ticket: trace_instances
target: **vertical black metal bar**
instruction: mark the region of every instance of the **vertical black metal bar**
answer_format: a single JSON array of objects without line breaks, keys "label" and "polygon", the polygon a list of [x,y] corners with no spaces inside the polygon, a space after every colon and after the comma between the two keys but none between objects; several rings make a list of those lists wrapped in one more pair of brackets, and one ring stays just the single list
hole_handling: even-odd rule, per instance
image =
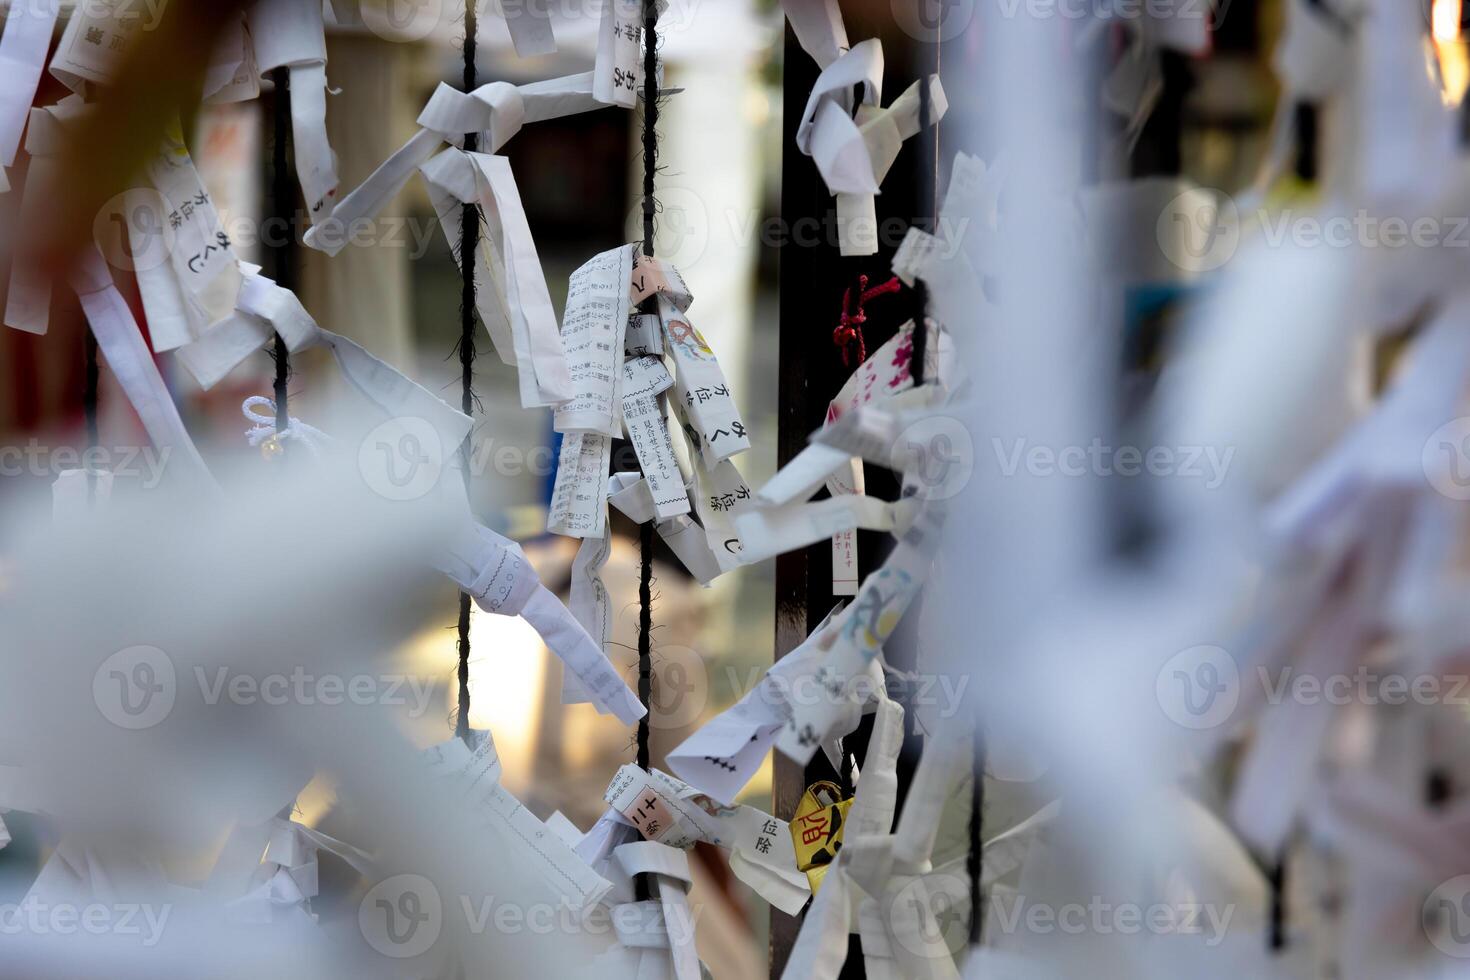
[{"label": "vertical black metal bar", "polygon": [[[286,289],[296,292],[297,246],[295,220],[295,196],[290,163],[291,131],[290,77],[288,68],[280,67],[272,70],[271,75],[274,85],[274,114],[273,123],[271,207],[276,224],[280,224],[279,238],[271,237],[267,242],[272,258],[272,272],[278,284]],[[282,337],[276,334],[272,354],[275,364],[274,394],[277,433],[284,432],[289,424],[289,400],[288,385],[290,370],[289,352]]]}]

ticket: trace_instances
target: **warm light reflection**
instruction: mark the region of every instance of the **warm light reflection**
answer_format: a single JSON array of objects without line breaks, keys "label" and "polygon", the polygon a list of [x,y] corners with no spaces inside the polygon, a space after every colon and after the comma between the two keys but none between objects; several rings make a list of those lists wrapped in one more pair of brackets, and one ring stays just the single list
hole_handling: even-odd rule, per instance
[{"label": "warm light reflection", "polygon": [[1457,105],[1463,99],[1470,77],[1470,64],[1465,45],[1459,40],[1462,11],[1462,0],[1434,0],[1431,18],[1433,42],[1441,79],[1443,100],[1448,105]]},{"label": "warm light reflection", "polygon": [[1437,43],[1453,42],[1459,38],[1460,31],[1462,0],[1434,0],[1432,11],[1432,25],[1433,37]]},{"label": "warm light reflection", "polygon": [[[537,726],[545,681],[547,652],[538,634],[523,618],[487,614],[477,606],[472,609],[471,629],[472,651],[470,663],[471,724],[475,729],[491,729],[503,766],[507,785],[514,790],[517,783],[531,772]],[[457,699],[457,692],[450,690],[450,710]]]}]

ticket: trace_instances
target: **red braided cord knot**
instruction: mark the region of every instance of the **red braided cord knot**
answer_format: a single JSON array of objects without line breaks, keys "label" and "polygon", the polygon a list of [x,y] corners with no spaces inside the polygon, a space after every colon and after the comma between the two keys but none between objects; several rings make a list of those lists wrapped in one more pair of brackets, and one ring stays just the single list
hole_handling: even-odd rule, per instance
[{"label": "red braided cord knot", "polygon": [[901,288],[901,282],[896,276],[874,288],[868,289],[869,276],[862,274],[859,278],[856,312],[852,311],[852,290],[850,286],[844,291],[843,306],[838,327],[834,330],[833,341],[842,351],[844,366],[850,366],[849,347],[855,343],[858,349],[858,364],[867,360],[865,340],[861,329],[867,318],[864,307],[866,303],[879,296],[898,292]]}]

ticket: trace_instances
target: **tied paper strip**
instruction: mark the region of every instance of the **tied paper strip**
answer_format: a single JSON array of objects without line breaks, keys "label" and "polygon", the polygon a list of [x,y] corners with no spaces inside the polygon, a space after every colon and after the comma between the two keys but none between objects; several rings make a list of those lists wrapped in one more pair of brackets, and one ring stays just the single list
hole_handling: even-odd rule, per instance
[{"label": "tied paper strip", "polygon": [[636,828],[646,839],[687,850],[700,840],[729,850],[731,871],[766,900],[789,915],[797,914],[811,893],[805,875],[796,868],[795,852],[787,823],[749,806],[728,807],[658,769],[645,771],[632,764],[621,767],[603,797],[613,811]]},{"label": "tied paper strip", "polygon": [[206,103],[218,105],[252,100],[258,97],[261,91],[260,81],[261,73],[256,63],[254,50],[245,26],[245,18],[243,14],[226,24],[218,39],[209,65],[206,70],[202,95]]},{"label": "tied paper strip", "polygon": [[599,254],[573,272],[569,282],[569,295],[562,326],[562,335],[575,397],[556,409],[554,427],[559,433],[586,432],[615,437],[622,433],[619,398],[624,352],[624,338],[632,303],[628,292],[633,266],[633,245],[626,245]]},{"label": "tied paper strip", "polygon": [[[805,921],[782,977],[835,980],[846,958],[851,903],[854,898],[867,976],[902,977],[918,980],[955,980],[959,976],[935,913],[962,906],[964,896],[955,893],[963,883],[953,874],[931,872],[931,858],[947,794],[963,774],[965,740],[952,728],[929,740],[894,833],[870,829],[893,817],[893,810],[880,803],[860,818],[866,827],[851,827],[838,858]],[[845,884],[826,900],[835,873]],[[865,764],[861,780],[867,781],[869,766]]]},{"label": "tied paper strip", "polygon": [[[829,406],[823,428],[829,427],[846,413],[871,402],[913,387],[912,363],[914,323],[910,321],[899,328],[898,332],[874,352],[850,377]],[[832,589],[835,596],[855,595],[859,584],[858,536],[852,529],[832,535]],[[825,484],[831,496],[862,495],[865,491],[864,473],[861,459],[850,457],[828,476]],[[935,377],[926,370],[925,377]]]},{"label": "tied paper strip", "polygon": [[74,4],[67,25],[49,68],[51,75],[73,92],[84,96],[88,84],[106,86],[113,83],[124,58],[141,32],[158,27],[133,4],[115,1],[110,3],[86,3]]},{"label": "tied paper strip", "polygon": [[297,0],[257,0],[246,12],[255,62],[263,77],[277,68],[286,67],[289,73],[292,138],[298,177],[313,225],[330,214],[338,186],[335,156],[329,144],[326,131],[327,58],[322,3]]},{"label": "tied paper strip", "polygon": [[837,0],[781,0],[781,4],[802,49],[814,59],[820,68],[825,69],[849,49],[848,37]]},{"label": "tied paper strip", "polygon": [[636,524],[654,522],[655,530],[696,580],[706,586],[723,572],[717,557],[712,551],[701,527],[687,516],[677,515],[667,520],[660,520],[656,512],[653,494],[647,481],[635,473],[620,473],[609,476],[608,502]]},{"label": "tied paper strip", "polygon": [[[478,204],[485,210],[488,234],[484,253],[475,267],[477,307],[503,361],[519,369],[523,407],[558,405],[571,395],[566,366],[542,269],[507,160],[493,155],[527,123],[558,118],[602,107],[593,94],[592,72],[518,86],[496,81],[466,93],[441,83],[419,117],[420,131],[379,166],[363,183],[340,200],[329,217],[313,225],[304,238],[307,245],[334,255],[348,245],[362,224],[372,219],[422,169],[450,245],[457,249],[461,226],[459,205]],[[464,133],[480,133],[483,153],[467,154],[461,149]]]},{"label": "tied paper strip", "polygon": [[638,914],[629,916],[627,903],[614,909],[613,919],[619,940],[624,947],[645,949],[644,958],[657,957],[658,963],[640,964],[638,975],[664,975],[658,968],[666,959],[661,951],[667,949],[675,980],[700,980],[702,973],[695,944],[694,918],[688,903],[688,891],[693,881],[686,851],[653,841],[635,841],[613,848],[613,859],[630,879],[639,874],[654,875],[658,900],[633,903]]},{"label": "tied paper strip", "polygon": [[702,453],[702,441],[698,432],[686,417],[683,404],[676,399],[673,404],[675,414],[685,438],[693,473],[693,493],[696,511],[706,539],[706,545],[718,564],[720,574],[745,564],[744,548],[734,524],[734,518],[752,504],[755,495],[731,459],[723,460],[712,468],[706,467]]},{"label": "tied paper strip", "polygon": [[690,513],[691,507],[669,434],[668,422],[664,414],[661,395],[673,385],[673,379],[658,357],[646,356],[627,360],[623,366],[622,414],[629,438],[633,444],[654,503],[655,516],[661,521]]},{"label": "tied paper strip", "polygon": [[550,4],[515,2],[509,11],[502,0],[501,8],[517,56],[523,58],[537,57],[556,53],[558,49],[550,17]]},{"label": "tied paper strip", "polygon": [[542,267],[507,157],[450,149],[436,156],[421,168],[433,205],[454,255],[460,254],[464,204],[477,203],[484,216],[486,233],[474,267],[476,307],[503,362],[518,369],[522,408],[542,407],[566,402],[573,394],[564,348]]},{"label": "tied paper strip", "polygon": [[433,773],[456,782],[463,789],[463,803],[482,815],[502,832],[504,840],[519,842],[522,853],[535,858],[539,875],[568,908],[583,914],[604,899],[613,885],[585,862],[561,836],[524,806],[500,781],[501,768],[492,737],[488,731],[472,731],[473,751],[462,740],[454,739],[430,748],[423,753],[424,762]]},{"label": "tied paper strip", "polygon": [[233,314],[177,349],[177,358],[190,372],[203,389],[209,390],[249,356],[271,342],[276,334],[283,338],[289,351],[295,353],[323,341],[322,333],[294,294],[259,273],[259,267],[241,262],[240,269],[245,277]]},{"label": "tied paper strip", "polygon": [[[797,135],[798,149],[813,158],[830,193],[836,195],[840,251],[843,256],[873,255],[877,252],[877,224],[874,200],[904,141],[920,132],[921,84],[930,86],[930,124],[938,123],[947,110],[947,101],[938,75],[917,81],[888,108],[879,108],[884,64],[880,42],[873,38],[857,45],[823,70],[808,100]],[[851,88],[861,85],[865,95],[854,116],[851,109]]]},{"label": "tied paper strip", "polygon": [[236,307],[244,278],[220,219],[175,122],[166,136],[160,152],[150,163],[146,172],[157,195],[131,194],[125,197],[126,221],[133,255],[144,259],[134,262],[156,351],[171,350],[201,336],[211,326],[229,317]]},{"label": "tied paper strip", "polygon": [[[603,0],[593,76],[593,92],[599,102],[631,108],[635,105],[641,89],[643,65],[642,38],[644,17],[642,0]],[[658,0],[657,6],[660,14],[667,8],[667,0]]]},{"label": "tied paper strip", "polygon": [[340,199],[329,218],[308,231],[305,238],[306,245],[335,255],[349,243],[354,229],[363,221],[373,218],[446,143],[461,146],[464,132],[482,133],[481,150],[493,154],[517,134],[525,123],[549,120],[599,108],[602,104],[593,97],[591,72],[516,86],[505,82],[492,82],[466,94],[442,82],[417,120],[421,130],[383,162],[361,185]]},{"label": "tied paper strip", "polygon": [[218,487],[188,433],[129,307],[117,288],[101,255],[94,246],[81,252],[80,264],[73,274],[73,284],[100,350],[158,451],[172,454],[173,468],[183,473],[186,480],[199,487],[216,491]]},{"label": "tied paper strip", "polygon": [[606,476],[610,462],[611,438],[622,433],[622,409],[619,401],[623,378],[624,338],[631,307],[628,286],[632,268],[633,245],[625,245],[599,254],[572,273],[562,332],[575,397],[555,410],[555,430],[564,433],[548,523],[550,532],[579,538],[600,538],[606,535]]},{"label": "tied paper strip", "polygon": [[[26,151],[31,158],[27,171],[18,216],[18,227],[39,226],[50,220],[50,203],[61,192],[59,158],[66,146],[66,132],[89,109],[79,96],[70,96],[53,106],[31,110],[25,138]],[[4,322],[9,327],[36,334],[44,334],[48,329],[52,283],[35,255],[23,247],[17,248],[11,269]]]},{"label": "tied paper strip", "polygon": [[676,376],[675,395],[685,417],[699,435],[698,451],[706,468],[714,468],[722,461],[751,447],[746,430],[714,352],[689,319],[687,311],[692,302],[692,295],[676,268],[660,260],[640,255],[636,260],[632,280],[632,301],[637,305],[656,294],[664,348],[673,358]]},{"label": "tied paper strip", "polygon": [[816,645],[827,653],[811,677],[822,697],[795,699],[776,739],[776,748],[795,761],[805,765],[819,746],[827,746],[853,730],[871,693],[883,686],[879,658],[884,644],[903,617],[928,575],[942,529],[942,519],[932,504],[921,510],[913,526],[905,533],[882,566],[865,580],[856,599],[823,629],[813,634]]},{"label": "tied paper strip", "polygon": [[230,835],[205,886],[205,892],[227,901],[230,920],[248,924],[266,924],[292,918],[314,923],[309,902],[319,894],[319,852],[324,850],[346,862],[361,875],[372,877],[375,867],[371,856],[357,848],[291,820],[278,817],[254,826],[237,825]]},{"label": "tied paper strip", "polygon": [[761,681],[737,703],[714,717],[666,755],[668,765],[679,777],[717,800],[733,801],[758,770],[792,711],[790,700],[798,683],[807,684],[807,691],[813,690],[814,676],[827,651],[817,643],[839,611],[834,609],[802,644],[771,667]]},{"label": "tied paper strip", "polygon": [[0,40],[0,193],[9,188],[3,172],[14,164],[50,46],[59,10],[59,0],[29,0],[11,5]]},{"label": "tied paper strip", "polygon": [[[438,487],[455,514],[462,515],[462,527],[453,544],[438,560],[436,566],[488,613],[522,616],[600,705],[631,725],[647,712],[593,640],[560,601],[547,590],[517,544],[473,519],[463,481],[451,472],[440,477]],[[331,349],[346,380],[376,406],[387,419],[420,419],[432,425],[440,448],[460,446],[472,427],[472,420],[348,339],[319,329],[320,342]],[[382,465],[392,465],[386,455]]]},{"label": "tied paper strip", "polygon": [[[860,771],[855,797],[843,833],[843,847],[824,878],[823,884],[803,922],[782,977],[836,977],[846,960],[854,912],[861,923],[873,917],[874,897],[865,894],[853,881],[854,866],[874,864],[872,855],[887,846],[897,804],[896,764],[903,742],[903,709],[885,695],[880,701],[869,746]],[[860,928],[867,953],[871,929]],[[896,974],[870,969],[869,976],[888,977]]]}]

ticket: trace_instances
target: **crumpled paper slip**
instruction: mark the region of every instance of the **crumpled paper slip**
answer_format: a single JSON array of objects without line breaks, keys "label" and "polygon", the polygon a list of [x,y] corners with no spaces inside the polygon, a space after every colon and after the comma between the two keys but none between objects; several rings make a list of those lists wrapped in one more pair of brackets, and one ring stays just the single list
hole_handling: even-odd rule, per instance
[{"label": "crumpled paper slip", "polygon": [[370,854],[290,819],[279,817],[255,826],[237,825],[230,835],[203,890],[227,902],[231,919],[240,922],[262,924],[298,916],[315,921],[310,902],[319,894],[319,852],[324,850],[342,859],[361,875],[370,876],[376,871]]},{"label": "crumpled paper slip", "polygon": [[796,914],[806,902],[810,891],[805,875],[798,870],[787,823],[749,806],[727,806],[660,770],[645,771],[631,764],[620,768],[603,797],[611,807],[604,825],[629,824],[646,839],[686,850],[700,840],[729,850],[731,871],[766,900],[788,914]]},{"label": "crumpled paper slip", "polygon": [[[796,137],[798,149],[814,161],[830,193],[836,196],[840,250],[842,255],[869,255],[877,253],[877,223],[874,200],[904,141],[920,132],[922,103],[921,86],[929,86],[929,124],[936,124],[947,112],[947,100],[937,75],[916,82],[887,108],[880,107],[884,63],[880,41],[869,38],[845,52],[823,70],[808,99]],[[854,115],[851,89],[861,86],[863,95]]]},{"label": "crumpled paper slip", "polygon": [[577,853],[557,830],[540,820],[499,782],[501,768],[490,732],[473,731],[471,735],[476,744],[473,752],[461,739],[454,739],[428,749],[423,754],[425,765],[436,774],[453,781],[462,791],[463,802],[494,824],[505,840],[517,842],[527,855],[534,855],[536,871],[566,907],[584,915],[607,897],[612,886],[611,881]]},{"label": "crumpled paper slip", "polygon": [[[896,762],[903,742],[903,709],[885,696],[879,702],[873,735],[862,768],[844,837],[844,846],[828,869],[823,884],[806,916],[782,978],[838,976],[847,957],[849,933],[856,930],[862,937],[865,971],[875,976],[894,976],[888,961],[893,959],[884,913],[879,901],[894,863],[892,830],[897,800]],[[911,794],[904,810],[923,807],[925,819],[938,820],[929,801],[921,801]],[[914,791],[933,793],[933,786],[916,781]]]},{"label": "crumpled paper slip", "polygon": [[[448,242],[458,252],[462,205],[477,204],[484,210],[487,231],[474,268],[477,306],[502,360],[518,369],[524,408],[563,404],[573,395],[568,364],[542,268],[508,161],[493,155],[526,124],[596,109],[604,104],[594,96],[592,72],[520,85],[494,81],[467,93],[441,83],[417,120],[421,129],[305,235],[306,245],[334,255],[348,245],[361,223],[372,220],[418,171],[423,173]],[[462,148],[464,133],[481,133],[480,152],[468,153]]]},{"label": "crumpled paper slip", "polygon": [[[827,652],[817,642],[839,610],[834,608],[805,642],[771,666],[758,684],[731,707],[712,718],[666,755],[667,763],[676,775],[719,801],[733,801],[759,769],[791,712],[790,700],[806,696],[817,689],[814,674]],[[841,758],[835,742],[823,747],[835,766]]]}]

